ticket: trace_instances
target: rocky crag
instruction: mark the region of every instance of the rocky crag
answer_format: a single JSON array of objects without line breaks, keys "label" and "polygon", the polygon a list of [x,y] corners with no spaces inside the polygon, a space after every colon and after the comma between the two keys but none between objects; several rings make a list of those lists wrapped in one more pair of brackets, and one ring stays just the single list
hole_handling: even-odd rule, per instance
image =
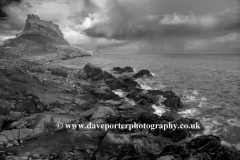
[{"label": "rocky crag", "polygon": [[[0,159],[17,160],[43,159],[48,160],[163,160],[240,160],[240,152],[234,148],[230,148],[221,144],[221,139],[213,135],[205,135],[194,137],[197,134],[201,134],[204,129],[199,120],[181,117],[176,111],[183,107],[180,97],[171,91],[151,90],[143,90],[135,79],[142,78],[151,78],[153,75],[147,70],[141,70],[135,73],[131,67],[120,68],[118,67],[112,70],[117,71],[119,76],[115,76],[94,65],[88,64],[83,68],[79,70],[69,69],[57,66],[42,64],[31,61],[14,61],[15,66],[9,66],[10,61],[5,61],[0,70]],[[201,126],[197,129],[178,129],[174,130],[170,129],[166,130],[158,129],[154,130],[148,129],[112,129],[106,130],[101,128],[89,129],[85,129],[77,128],[70,130],[64,127],[59,130],[55,125],[59,122],[64,124],[69,123],[80,123],[86,126],[90,124],[132,124],[136,123],[141,124],[187,124],[189,125],[197,123]],[[153,114],[154,110],[151,106],[158,103],[160,99],[163,99],[162,103],[170,110],[160,116]],[[127,95],[121,96],[115,94],[116,90],[124,91]],[[124,75],[124,73],[132,73],[128,75]]]},{"label": "rocky crag", "polygon": [[65,59],[77,57],[82,56],[90,56],[91,54],[83,49],[79,47],[75,46],[71,46],[64,38],[64,36],[58,25],[51,22],[46,21],[42,20],[36,15],[31,14],[27,17],[26,21],[25,26],[22,32],[16,35],[16,38],[9,39],[3,42],[3,44],[0,49],[0,57],[19,57],[33,55],[37,55],[53,53],[58,53],[59,57]]},{"label": "rocky crag", "polygon": [[37,15],[29,14],[26,20],[26,23],[24,29],[21,33],[17,34],[16,37],[20,37],[22,35],[29,34],[33,34],[42,35],[42,36],[50,38],[54,43],[58,44],[69,45],[69,44],[64,38],[62,31],[60,30],[58,25],[53,23],[50,20],[50,22],[42,20],[40,20],[40,19]]}]

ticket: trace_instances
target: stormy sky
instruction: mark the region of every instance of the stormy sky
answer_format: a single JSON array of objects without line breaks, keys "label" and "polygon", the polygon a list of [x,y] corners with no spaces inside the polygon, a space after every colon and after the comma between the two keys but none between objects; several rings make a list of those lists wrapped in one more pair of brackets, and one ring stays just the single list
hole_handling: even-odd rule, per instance
[{"label": "stormy sky", "polygon": [[87,49],[93,50],[96,53],[137,53],[142,54],[146,53],[153,54],[239,54],[240,48],[240,0],[40,0],[0,0],[0,41],[10,38],[21,31],[24,27],[27,14],[37,14],[41,19],[52,21],[59,25],[64,34],[64,36],[71,44],[75,44]]}]

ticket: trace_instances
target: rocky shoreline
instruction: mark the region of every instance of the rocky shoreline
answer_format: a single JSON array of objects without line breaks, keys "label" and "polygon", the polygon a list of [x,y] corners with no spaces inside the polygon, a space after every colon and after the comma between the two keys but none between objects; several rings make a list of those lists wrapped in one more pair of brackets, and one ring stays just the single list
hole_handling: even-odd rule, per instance
[{"label": "rocky shoreline", "polygon": [[[112,69],[120,76],[115,76],[92,64],[88,64],[80,70],[71,69],[57,66],[52,66],[51,62],[31,60],[13,60],[1,59],[0,74],[0,159],[27,160],[39,159],[64,160],[72,159],[101,160],[180,160],[184,159],[191,160],[236,160],[240,159],[240,152],[234,148],[230,148],[221,144],[221,139],[213,135],[204,135],[195,137],[192,135],[201,134],[204,129],[199,120],[182,117],[177,113],[178,109],[183,107],[181,100],[176,94],[171,91],[151,90],[143,90],[135,79],[146,77],[144,78],[149,78],[153,76],[146,68],[135,73],[132,67],[121,68],[117,67]],[[101,129],[82,129],[78,128],[70,130],[65,128],[57,129],[56,127],[57,122],[66,123],[77,123],[87,125],[90,123],[95,124],[132,124],[136,123],[141,124],[187,124],[189,125],[199,123],[200,129],[178,129],[174,130],[170,129],[164,130],[158,129],[154,130],[138,129],[111,129],[107,130]],[[166,112],[161,116],[155,115],[154,110],[151,106],[159,103],[160,98],[165,100],[162,103],[171,110]],[[122,97],[115,93],[116,89],[126,92],[126,96]],[[131,73],[126,75],[123,73]]]}]

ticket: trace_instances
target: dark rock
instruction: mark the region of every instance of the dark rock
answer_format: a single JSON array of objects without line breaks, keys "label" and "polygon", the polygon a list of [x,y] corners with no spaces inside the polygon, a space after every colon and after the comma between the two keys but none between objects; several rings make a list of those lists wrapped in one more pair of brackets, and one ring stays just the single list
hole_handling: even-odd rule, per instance
[{"label": "dark rock", "polygon": [[128,76],[121,76],[119,77],[111,83],[109,85],[110,89],[114,90],[118,89],[122,89],[124,91],[130,91],[136,88],[140,88],[140,85],[135,81],[134,80],[134,79]]},{"label": "dark rock", "polygon": [[143,123],[150,124],[159,124],[163,122],[163,121],[160,116],[157,115],[152,113],[144,112],[146,113],[142,113],[139,117],[139,121]]},{"label": "dark rock", "polygon": [[[164,137],[166,137],[170,139],[174,142],[177,142],[190,136],[191,134],[191,132],[196,132],[204,130],[204,128],[202,124],[201,124],[199,120],[192,119],[188,118],[183,118],[179,116],[176,112],[172,111],[168,112],[165,112],[161,117],[164,123],[168,125],[166,126],[169,126],[169,124],[177,126],[176,127],[175,131],[171,128],[169,128],[165,130],[161,130],[160,134]],[[184,128],[179,128],[182,127]]]},{"label": "dark rock", "polygon": [[60,76],[63,77],[67,78],[68,77],[68,73],[63,70],[58,68],[51,69],[52,71],[52,75]]},{"label": "dark rock", "polygon": [[100,99],[107,100],[113,100],[117,101],[121,100],[121,98],[113,92],[112,91],[105,83],[104,81],[98,81],[93,83],[89,86],[85,86],[85,90],[89,92],[91,94],[95,96]]},{"label": "dark rock", "polygon": [[160,90],[147,90],[148,93],[152,95],[157,96],[163,95],[164,92]]},{"label": "dark rock", "polygon": [[240,151],[236,151],[235,149],[229,148],[225,146],[222,146],[217,149],[219,150],[217,150],[213,153],[211,154],[211,158],[215,160],[240,160]]},{"label": "dark rock", "polygon": [[88,77],[92,79],[97,76],[103,72],[102,69],[89,63],[86,65],[85,66],[83,69],[85,71],[88,76]]},{"label": "dark rock", "polygon": [[118,123],[121,117],[119,116],[111,116],[107,118],[106,121],[106,122],[111,124]]},{"label": "dark rock", "polygon": [[164,105],[170,108],[175,110],[179,109],[183,107],[183,105],[180,99],[180,97],[176,96],[169,96],[169,94],[167,98],[163,103]]},{"label": "dark rock", "polygon": [[188,143],[187,142],[187,147],[191,149],[193,149],[196,151],[194,152],[202,153],[204,152],[209,153],[214,152],[221,146],[221,142],[219,137],[211,135],[204,135],[197,137],[193,139]]},{"label": "dark rock", "polygon": [[117,74],[127,73],[134,72],[134,69],[131,67],[128,66],[124,68],[119,67],[115,67],[111,70],[115,71],[116,75]]},{"label": "dark rock", "polygon": [[[165,137],[171,139],[173,142],[177,142],[182,140],[186,138],[191,136],[191,132],[190,134],[189,130],[185,129],[178,129],[174,130],[171,128],[169,128],[165,130],[160,130],[160,133],[162,137]],[[168,124],[167,122],[166,124]]]},{"label": "dark rock", "polygon": [[133,145],[131,144],[117,144],[110,142],[106,142],[108,141],[104,140],[99,148],[99,157],[98,155],[97,159],[107,158],[108,160],[111,156],[111,159],[117,159],[121,160],[126,159],[130,160],[131,159],[139,159],[140,157],[138,155],[137,151]]},{"label": "dark rock", "polygon": [[111,70],[116,71],[121,71],[123,69],[120,67],[115,67]]},{"label": "dark rock", "polygon": [[169,122],[176,121],[180,119],[181,119],[181,117],[177,112],[173,111],[166,111],[161,117],[165,120]]},{"label": "dark rock", "polygon": [[145,70],[140,70],[139,72],[134,75],[133,74],[133,78],[137,79],[138,78],[150,77],[154,77],[153,76],[150,72],[151,71],[147,70],[143,69]]},{"label": "dark rock", "polygon": [[107,100],[112,100],[117,101],[121,100],[121,98],[113,92],[110,90],[106,91],[102,90],[99,88],[93,88],[90,90],[90,94],[91,93],[95,96],[100,99]]},{"label": "dark rock", "polygon": [[132,67],[126,66],[125,69],[127,72],[134,72],[134,69]]},{"label": "dark rock", "polygon": [[139,100],[140,99],[136,99],[137,96],[140,92],[144,91],[144,90],[140,88],[138,88],[131,90],[126,96],[127,98],[135,100]]},{"label": "dark rock", "polygon": [[[142,113],[139,117],[139,119],[138,119],[140,123],[151,124],[163,124],[163,121],[160,116],[156,115],[152,113],[144,112],[146,113]],[[149,130],[149,132],[150,132],[155,136],[159,136],[160,132],[160,129],[159,128],[154,130]]]},{"label": "dark rock", "polygon": [[80,71],[75,74],[75,77],[79,79],[88,79],[88,75],[86,74],[85,70],[81,69]]},{"label": "dark rock", "polygon": [[117,79],[116,78],[116,77],[109,73],[105,71],[101,73],[100,74],[93,78],[93,81],[105,80],[103,81],[107,82],[111,81],[111,82]]},{"label": "dark rock", "polygon": [[158,97],[148,93],[148,92],[143,91],[145,90],[139,89],[138,88],[133,90],[125,97],[133,99],[135,101],[139,104],[143,104],[146,105],[150,104],[154,104],[158,102]]},{"label": "dark rock", "polygon": [[39,73],[45,73],[45,69],[43,67],[37,66],[31,66],[29,69],[29,71]]},{"label": "dark rock", "polygon": [[170,155],[174,155],[174,159],[180,158],[181,159],[186,159],[189,155],[188,151],[182,146],[177,145],[173,144],[171,145],[169,145],[165,146],[159,155],[159,156]]},{"label": "dark rock", "polygon": [[202,153],[197,153],[191,158],[198,160],[212,160],[211,156],[208,154],[204,152]]},{"label": "dark rock", "polygon": [[173,97],[177,95],[172,91],[166,91],[162,93],[163,97],[168,98],[169,97]]}]

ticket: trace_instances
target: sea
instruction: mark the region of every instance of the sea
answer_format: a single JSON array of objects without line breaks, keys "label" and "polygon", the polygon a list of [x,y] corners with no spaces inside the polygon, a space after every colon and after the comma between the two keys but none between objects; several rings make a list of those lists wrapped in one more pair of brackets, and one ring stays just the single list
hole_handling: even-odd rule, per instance
[{"label": "sea", "polygon": [[[155,76],[152,78],[138,79],[138,82],[141,84],[142,88],[149,89],[159,89],[164,91],[171,90],[175,92],[181,99],[185,107],[177,112],[182,116],[199,119],[205,128],[204,132],[199,134],[210,134],[220,136],[223,144],[240,149],[240,55],[173,55],[151,54],[95,54],[91,57],[83,57],[69,60],[61,61],[61,66],[79,69],[84,67],[87,63],[91,63],[102,68],[103,70],[111,72],[112,67],[122,67],[129,66],[134,68],[136,72],[142,69],[148,69]],[[160,105],[153,105],[156,114],[160,115],[169,109],[160,103]]]}]

